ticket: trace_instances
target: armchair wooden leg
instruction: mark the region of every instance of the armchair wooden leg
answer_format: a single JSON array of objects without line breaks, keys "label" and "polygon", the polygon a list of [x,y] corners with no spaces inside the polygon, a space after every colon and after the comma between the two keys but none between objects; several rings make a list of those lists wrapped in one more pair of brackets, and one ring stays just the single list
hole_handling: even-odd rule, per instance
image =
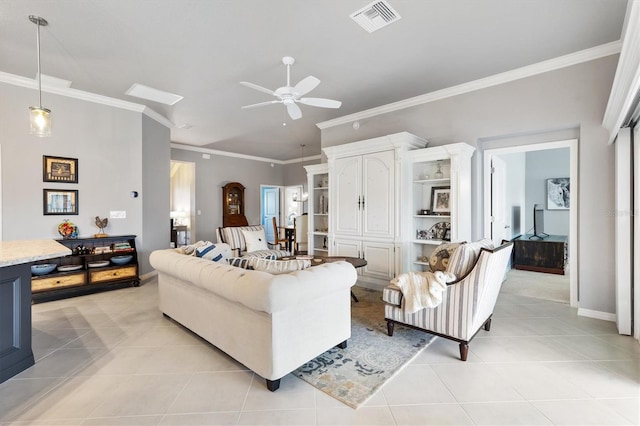
[{"label": "armchair wooden leg", "polygon": [[468,343],[464,342],[461,342],[459,345],[460,353],[460,357],[462,361],[466,361],[467,360],[468,350]]},{"label": "armchair wooden leg", "polygon": [[280,379],[274,380],[273,381],[268,379],[266,379],[266,384],[269,391],[273,392],[275,391],[279,388],[280,384]]},{"label": "armchair wooden leg", "polygon": [[484,330],[486,331],[490,331],[491,325],[491,320],[493,319],[489,318],[485,323],[484,326]]},{"label": "armchair wooden leg", "polygon": [[388,334],[389,336],[393,336],[394,328],[394,323],[391,321],[387,321],[387,328]]}]

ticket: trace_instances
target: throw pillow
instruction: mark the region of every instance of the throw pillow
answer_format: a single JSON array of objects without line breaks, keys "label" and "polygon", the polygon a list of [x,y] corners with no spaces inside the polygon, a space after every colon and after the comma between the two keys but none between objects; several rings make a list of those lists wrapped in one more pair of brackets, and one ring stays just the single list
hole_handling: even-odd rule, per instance
[{"label": "throw pillow", "polygon": [[429,265],[432,272],[439,271],[443,272],[447,270],[448,263],[450,258],[454,252],[463,243],[457,242],[455,243],[445,243],[441,244],[435,248],[431,255],[429,259]]},{"label": "throw pillow", "polygon": [[276,260],[270,260],[262,258],[248,258],[253,269],[267,272],[274,275],[287,273],[305,269],[311,266],[311,260],[296,260],[298,259],[284,261]]},{"label": "throw pillow", "polygon": [[447,271],[454,274],[459,279],[465,276],[472,270],[476,263],[480,254],[482,248],[491,249],[495,248],[491,239],[483,239],[478,241],[461,245],[452,255],[448,262]]},{"label": "throw pillow", "polygon": [[246,269],[252,269],[254,268],[249,265],[249,262],[251,258],[240,258],[236,257],[234,258],[230,258],[226,261],[232,266],[241,268]]},{"label": "throw pillow", "polygon": [[184,254],[196,256],[196,249],[205,245],[206,243],[207,242],[201,240],[193,244],[189,245],[183,247],[184,253]]},{"label": "throw pillow", "polygon": [[196,256],[202,258],[210,260],[217,262],[225,260],[231,257],[231,249],[229,245],[222,243],[214,244],[208,241],[203,245],[195,249]]},{"label": "throw pillow", "polygon": [[263,230],[253,231],[246,230],[242,230],[242,233],[246,242],[247,252],[251,252],[261,250],[268,250],[269,248],[267,244],[265,233],[263,228]]}]

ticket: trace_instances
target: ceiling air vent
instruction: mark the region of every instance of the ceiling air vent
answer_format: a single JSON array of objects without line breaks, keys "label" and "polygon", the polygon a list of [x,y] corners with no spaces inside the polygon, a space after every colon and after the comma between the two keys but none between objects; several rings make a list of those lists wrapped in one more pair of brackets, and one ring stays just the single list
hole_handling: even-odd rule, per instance
[{"label": "ceiling air vent", "polygon": [[350,17],[363,28],[370,33],[371,33],[402,18],[400,16],[386,1],[376,1],[351,14]]}]

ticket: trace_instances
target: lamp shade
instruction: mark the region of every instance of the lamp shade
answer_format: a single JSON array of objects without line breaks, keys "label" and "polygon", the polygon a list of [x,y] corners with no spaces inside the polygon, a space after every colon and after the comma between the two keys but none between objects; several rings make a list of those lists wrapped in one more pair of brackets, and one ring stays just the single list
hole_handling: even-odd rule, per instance
[{"label": "lamp shade", "polygon": [[37,136],[42,137],[47,137],[51,136],[51,121],[50,117],[51,111],[48,109],[40,107],[30,107],[30,133]]}]

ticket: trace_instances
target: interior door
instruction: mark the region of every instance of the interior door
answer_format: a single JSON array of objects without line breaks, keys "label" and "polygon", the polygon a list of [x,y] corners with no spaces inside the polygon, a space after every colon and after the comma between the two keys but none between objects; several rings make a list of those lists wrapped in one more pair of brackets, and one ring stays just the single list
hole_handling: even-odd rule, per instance
[{"label": "interior door", "polygon": [[274,216],[280,226],[279,211],[280,202],[279,197],[279,187],[267,187],[263,189],[263,199],[262,206],[263,204],[262,224],[265,229],[265,235],[268,241],[275,241],[272,221]]},{"label": "interior door", "polygon": [[502,240],[509,240],[512,238],[510,226],[507,222],[506,205],[505,196],[506,198],[506,163],[500,158],[493,156],[491,162],[492,171],[491,176],[491,214],[492,218],[491,227],[491,234],[493,242],[496,246],[500,245]]}]

